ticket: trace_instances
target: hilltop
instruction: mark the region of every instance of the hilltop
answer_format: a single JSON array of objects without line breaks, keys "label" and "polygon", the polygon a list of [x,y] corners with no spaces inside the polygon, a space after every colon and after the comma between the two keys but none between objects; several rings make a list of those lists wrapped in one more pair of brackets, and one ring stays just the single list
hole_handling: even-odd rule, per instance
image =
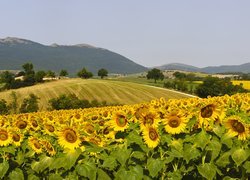
[{"label": "hilltop", "polygon": [[135,83],[128,82],[124,82],[108,80],[90,79],[86,80],[77,78],[70,78],[72,79],[67,79],[49,82],[19,89],[0,92],[0,99],[5,99],[6,101],[10,101],[10,92],[15,91],[18,97],[18,103],[20,104],[24,98],[28,97],[29,93],[33,93],[40,98],[39,101],[39,105],[41,110],[46,110],[48,106],[48,101],[49,99],[57,97],[62,94],[74,94],[81,99],[93,100],[95,99],[100,102],[105,101],[108,103],[117,104],[132,104],[144,102],[149,101],[156,98],[164,97],[168,99],[172,98],[177,99],[190,97],[190,96],[169,90]]},{"label": "hilltop", "polygon": [[106,49],[95,47],[91,45],[86,44],[68,45],[63,45],[53,44],[49,46],[28,40],[17,38],[9,37],[4,39],[0,39],[0,70],[16,70],[21,69],[21,67],[24,63],[29,62],[33,63],[36,70],[52,70],[58,72],[62,69],[66,69],[71,75],[75,75],[81,68],[86,67],[90,71],[96,74],[99,68],[103,68],[107,69],[110,73],[114,73],[125,74],[142,72],[147,70],[147,68],[141,65],[137,64],[131,60],[119,54]]},{"label": "hilltop", "polygon": [[250,63],[247,63],[239,65],[228,65],[214,66],[210,66],[202,68],[197,67],[189,65],[178,63],[169,63],[171,64],[167,64],[160,66],[156,67],[162,70],[179,70],[192,72],[196,72],[213,73],[218,73],[235,72],[250,73]]}]

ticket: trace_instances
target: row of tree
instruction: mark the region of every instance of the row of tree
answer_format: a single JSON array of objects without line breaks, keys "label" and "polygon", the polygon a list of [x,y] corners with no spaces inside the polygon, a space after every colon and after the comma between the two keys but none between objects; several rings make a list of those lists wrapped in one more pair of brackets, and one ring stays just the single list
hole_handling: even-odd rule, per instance
[{"label": "row of tree", "polygon": [[[53,98],[48,101],[49,105],[48,111],[49,110],[72,109],[86,108],[95,107],[101,107],[109,105],[119,105],[117,104],[109,104],[105,101],[100,102],[96,100],[88,101],[90,100],[84,99],[79,99],[75,94],[71,94],[67,95],[63,94],[56,98]],[[0,114],[3,115],[9,114],[24,113],[36,112],[39,111],[39,97],[32,93],[26,98],[22,101],[21,105],[19,105],[17,99],[18,99],[17,94],[13,91],[10,95],[11,100],[9,104],[3,99],[0,100]]]},{"label": "row of tree", "polygon": [[[198,77],[193,73],[189,73],[187,74],[179,72],[175,72],[174,74],[175,80],[165,82],[164,85],[165,88],[170,88],[185,92],[186,92],[198,95],[200,97],[204,98],[208,96],[221,96],[226,94],[231,95],[237,93],[248,92],[248,90],[244,89],[242,84],[240,85],[233,85],[230,78],[221,78],[208,76],[206,77]],[[154,79],[155,84],[157,80],[164,80],[164,75],[159,69],[155,68],[147,72],[147,79]],[[198,80],[202,80],[203,82],[196,87],[195,88],[191,81],[196,81]]]},{"label": "row of tree", "polygon": [[[0,89],[16,89],[21,87],[30,86],[35,84],[44,82],[44,77],[50,78],[54,78],[56,77],[56,73],[50,70],[46,72],[42,70],[35,72],[34,67],[32,63],[24,63],[26,64],[22,65],[23,70],[17,73],[16,75],[8,71],[4,71],[4,72],[0,74],[0,83],[4,84],[2,88]],[[85,68],[84,68],[77,72],[77,76],[86,79],[93,77],[93,73],[89,71]],[[108,76],[108,72],[107,70],[102,68],[103,69],[99,69],[98,74],[102,79],[106,76]],[[59,74],[59,77],[63,77],[68,76],[68,71],[64,69],[62,69]]]}]

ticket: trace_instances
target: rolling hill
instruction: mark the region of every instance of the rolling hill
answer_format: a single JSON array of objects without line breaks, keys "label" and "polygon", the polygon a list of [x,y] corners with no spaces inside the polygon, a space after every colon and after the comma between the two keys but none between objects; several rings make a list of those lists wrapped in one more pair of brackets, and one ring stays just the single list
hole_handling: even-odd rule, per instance
[{"label": "rolling hill", "polygon": [[28,87],[0,92],[0,99],[5,99],[7,102],[10,101],[10,94],[13,90],[17,93],[19,106],[22,101],[25,98],[32,92],[40,98],[39,102],[39,106],[41,110],[46,110],[48,106],[48,101],[49,99],[57,97],[62,94],[74,94],[80,98],[90,100],[106,101],[107,103],[124,104],[131,104],[149,101],[156,98],[164,97],[168,99],[172,98],[176,99],[190,97],[187,95],[183,94],[169,90],[140,84],[128,82],[124,82],[108,80],[104,80],[90,79],[87,80],[76,78],[72,79],[67,79],[50,82]]},{"label": "rolling hill", "polygon": [[32,62],[36,70],[52,70],[58,72],[62,69],[66,69],[71,75],[75,75],[79,70],[85,67],[90,71],[96,74],[99,68],[103,68],[107,69],[111,73],[116,73],[125,74],[142,72],[147,70],[147,68],[140,65],[121,55],[103,48],[98,48],[90,45],[84,44],[73,45],[69,46],[61,45],[54,44],[50,46],[43,45],[32,41],[23,39],[9,37],[4,39],[0,39],[0,70],[15,70],[22,69],[21,67],[24,63],[28,62]]},{"label": "rolling hill", "polygon": [[250,73],[250,63],[247,63],[239,65],[230,65],[214,66],[210,66],[202,68],[200,68],[193,66],[188,65],[179,63],[172,63],[168,64],[156,67],[162,70],[180,70],[192,72],[196,72],[213,73],[220,73],[231,72],[235,72]]}]

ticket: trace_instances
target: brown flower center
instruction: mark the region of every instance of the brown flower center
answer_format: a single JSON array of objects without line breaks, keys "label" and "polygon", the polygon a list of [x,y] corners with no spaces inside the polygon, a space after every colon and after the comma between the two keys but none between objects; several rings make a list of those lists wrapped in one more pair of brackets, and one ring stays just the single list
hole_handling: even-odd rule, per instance
[{"label": "brown flower center", "polygon": [[77,141],[77,137],[76,132],[72,129],[67,129],[66,131],[65,129],[64,136],[66,141],[70,143],[75,143]]},{"label": "brown flower center", "polygon": [[81,115],[80,114],[76,114],[75,117],[76,119],[80,119],[81,117]]},{"label": "brown flower center", "polygon": [[158,134],[155,129],[151,128],[149,130],[149,137],[152,141],[156,141],[158,138]]},{"label": "brown flower center", "polygon": [[104,136],[105,135],[109,134],[109,128],[107,126],[103,131]]},{"label": "brown flower center", "polygon": [[235,131],[239,133],[241,133],[245,132],[245,128],[243,124],[240,122],[236,120],[232,120],[232,126],[234,130]]},{"label": "brown flower center", "polygon": [[46,125],[46,129],[50,132],[51,132],[51,133],[55,131],[55,128],[51,125]]},{"label": "brown flower center", "polygon": [[120,127],[122,127],[126,126],[127,122],[126,117],[123,115],[117,115],[116,122],[116,124]]},{"label": "brown flower center", "polygon": [[14,135],[12,137],[13,141],[18,142],[20,141],[20,135],[16,134],[12,134]]},{"label": "brown flower center", "polygon": [[208,118],[212,116],[214,107],[213,105],[207,105],[207,106],[201,109],[201,114],[202,118]]},{"label": "brown flower center", "polygon": [[96,116],[95,114],[92,118],[92,120],[97,120],[98,118],[97,114]]},{"label": "brown flower center", "polygon": [[169,123],[168,123],[170,127],[175,128],[177,128],[180,124],[180,118],[176,116],[174,116],[170,118]]},{"label": "brown flower center", "polygon": [[154,122],[154,116],[151,114],[149,114],[145,116],[144,119],[143,124],[146,125],[152,125]]},{"label": "brown flower center", "polygon": [[32,126],[36,128],[37,126],[38,128],[38,123],[34,120],[33,119],[31,123],[32,125]]},{"label": "brown flower center", "polygon": [[8,138],[8,132],[4,130],[1,130],[0,133],[0,140],[3,141],[7,140]]},{"label": "brown flower center", "polygon": [[38,141],[34,141],[33,144],[36,149],[40,149],[41,147],[40,143]]},{"label": "brown flower center", "polygon": [[27,126],[27,122],[22,120],[19,120],[16,125],[19,129],[25,129]]}]

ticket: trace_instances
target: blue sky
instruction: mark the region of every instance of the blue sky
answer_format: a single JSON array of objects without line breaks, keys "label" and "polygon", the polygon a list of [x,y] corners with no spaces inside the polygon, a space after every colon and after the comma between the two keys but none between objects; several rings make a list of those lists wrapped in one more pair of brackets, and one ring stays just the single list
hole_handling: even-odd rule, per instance
[{"label": "blue sky", "polygon": [[175,62],[184,63],[200,67],[226,64],[229,65],[250,62],[250,0],[158,0],[156,1],[148,0],[60,0],[0,0],[0,38],[11,37],[17,37],[32,40],[47,45],[54,43],[66,45],[80,44],[84,43],[99,47],[105,48],[118,53],[136,62],[145,66],[155,66]]}]

